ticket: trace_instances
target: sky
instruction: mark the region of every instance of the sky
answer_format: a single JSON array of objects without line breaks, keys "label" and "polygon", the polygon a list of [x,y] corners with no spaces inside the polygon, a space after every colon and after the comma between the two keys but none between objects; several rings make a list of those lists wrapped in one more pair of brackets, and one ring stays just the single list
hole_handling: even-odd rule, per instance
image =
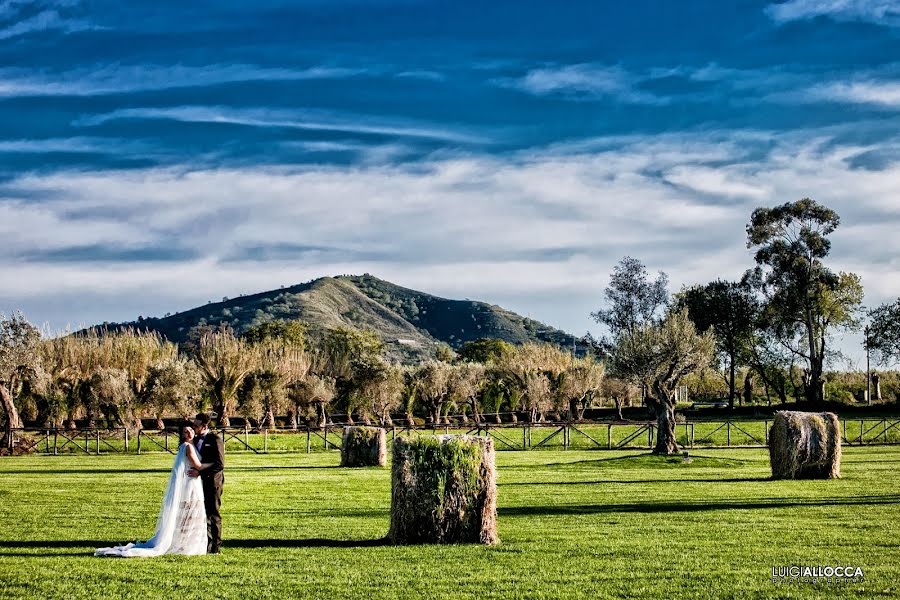
[{"label": "sky", "polygon": [[[601,331],[588,314],[599,307],[612,267],[626,254],[670,275],[672,290],[718,278],[735,279],[754,264],[744,232],[752,210],[809,197],[836,210],[843,221],[832,237],[831,267],[861,274],[869,307],[900,297],[900,3],[884,0],[546,2],[512,1],[343,0],[174,2],[0,0],[0,312],[22,309],[29,319],[55,329],[176,312],[219,299],[300,283],[320,276],[367,273],[436,295],[495,303],[576,334]],[[837,343],[858,361],[857,339],[850,335]]]}]

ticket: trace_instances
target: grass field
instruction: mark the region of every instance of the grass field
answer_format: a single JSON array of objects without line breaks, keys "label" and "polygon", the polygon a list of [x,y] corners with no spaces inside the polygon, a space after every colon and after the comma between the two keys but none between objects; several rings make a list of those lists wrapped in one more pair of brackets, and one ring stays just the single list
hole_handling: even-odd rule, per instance
[{"label": "grass field", "polygon": [[[900,447],[845,448],[842,480],[786,482],[770,480],[765,450],[698,450],[692,464],[633,452],[585,451],[499,452],[499,546],[385,546],[379,542],[389,525],[390,481],[388,469],[341,469],[337,452],[271,455],[233,454],[228,457],[223,512],[226,542],[224,555],[121,560],[93,558],[94,547],[151,536],[172,457],[166,454],[87,456],[33,456],[0,459],[0,598],[343,598],[501,598],[638,597],[642,598],[899,597],[900,585]],[[792,564],[862,566],[866,581],[855,584],[772,584],[772,567]]]}]

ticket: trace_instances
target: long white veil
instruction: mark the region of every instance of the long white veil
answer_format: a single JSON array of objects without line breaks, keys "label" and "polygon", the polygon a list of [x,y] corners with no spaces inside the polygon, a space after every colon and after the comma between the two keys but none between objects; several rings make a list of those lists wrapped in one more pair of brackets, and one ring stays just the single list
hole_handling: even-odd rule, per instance
[{"label": "long white veil", "polygon": [[177,455],[173,466],[153,537],[145,542],[130,543],[126,545],[104,548],[100,548],[95,551],[95,556],[132,557],[151,557],[166,554],[172,545],[176,529],[178,525],[178,513],[187,492],[185,481],[187,477],[186,458],[186,444],[182,444]]}]

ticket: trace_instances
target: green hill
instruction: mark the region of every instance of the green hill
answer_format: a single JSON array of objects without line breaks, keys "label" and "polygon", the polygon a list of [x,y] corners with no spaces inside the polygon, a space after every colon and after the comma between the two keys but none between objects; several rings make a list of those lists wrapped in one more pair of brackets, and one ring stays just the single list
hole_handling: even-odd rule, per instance
[{"label": "green hill", "polygon": [[325,277],[294,286],[216,302],[162,318],[141,318],[137,322],[122,324],[157,330],[171,340],[180,343],[186,341],[192,329],[197,326],[227,324],[239,333],[249,328],[271,320],[300,320],[308,323],[312,334],[340,326],[373,329],[383,338],[392,357],[405,362],[417,362],[432,356],[436,346],[442,341],[457,349],[466,341],[493,336],[515,344],[531,341],[541,341],[571,348],[575,338],[567,333],[494,305],[476,301],[447,299],[402,287],[366,274],[361,276]]}]

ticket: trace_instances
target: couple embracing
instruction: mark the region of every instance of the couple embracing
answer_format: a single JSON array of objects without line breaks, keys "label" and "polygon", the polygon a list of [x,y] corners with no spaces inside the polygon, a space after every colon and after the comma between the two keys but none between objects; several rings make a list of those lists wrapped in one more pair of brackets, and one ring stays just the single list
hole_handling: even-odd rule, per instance
[{"label": "couple embracing", "polygon": [[97,549],[94,556],[135,557],[148,557],[166,554],[201,555],[206,554],[219,554],[221,545],[221,522],[220,509],[224,478],[224,441],[209,429],[209,415],[199,413],[191,426],[184,429],[184,441],[180,447],[171,472],[154,536],[149,541]]}]

